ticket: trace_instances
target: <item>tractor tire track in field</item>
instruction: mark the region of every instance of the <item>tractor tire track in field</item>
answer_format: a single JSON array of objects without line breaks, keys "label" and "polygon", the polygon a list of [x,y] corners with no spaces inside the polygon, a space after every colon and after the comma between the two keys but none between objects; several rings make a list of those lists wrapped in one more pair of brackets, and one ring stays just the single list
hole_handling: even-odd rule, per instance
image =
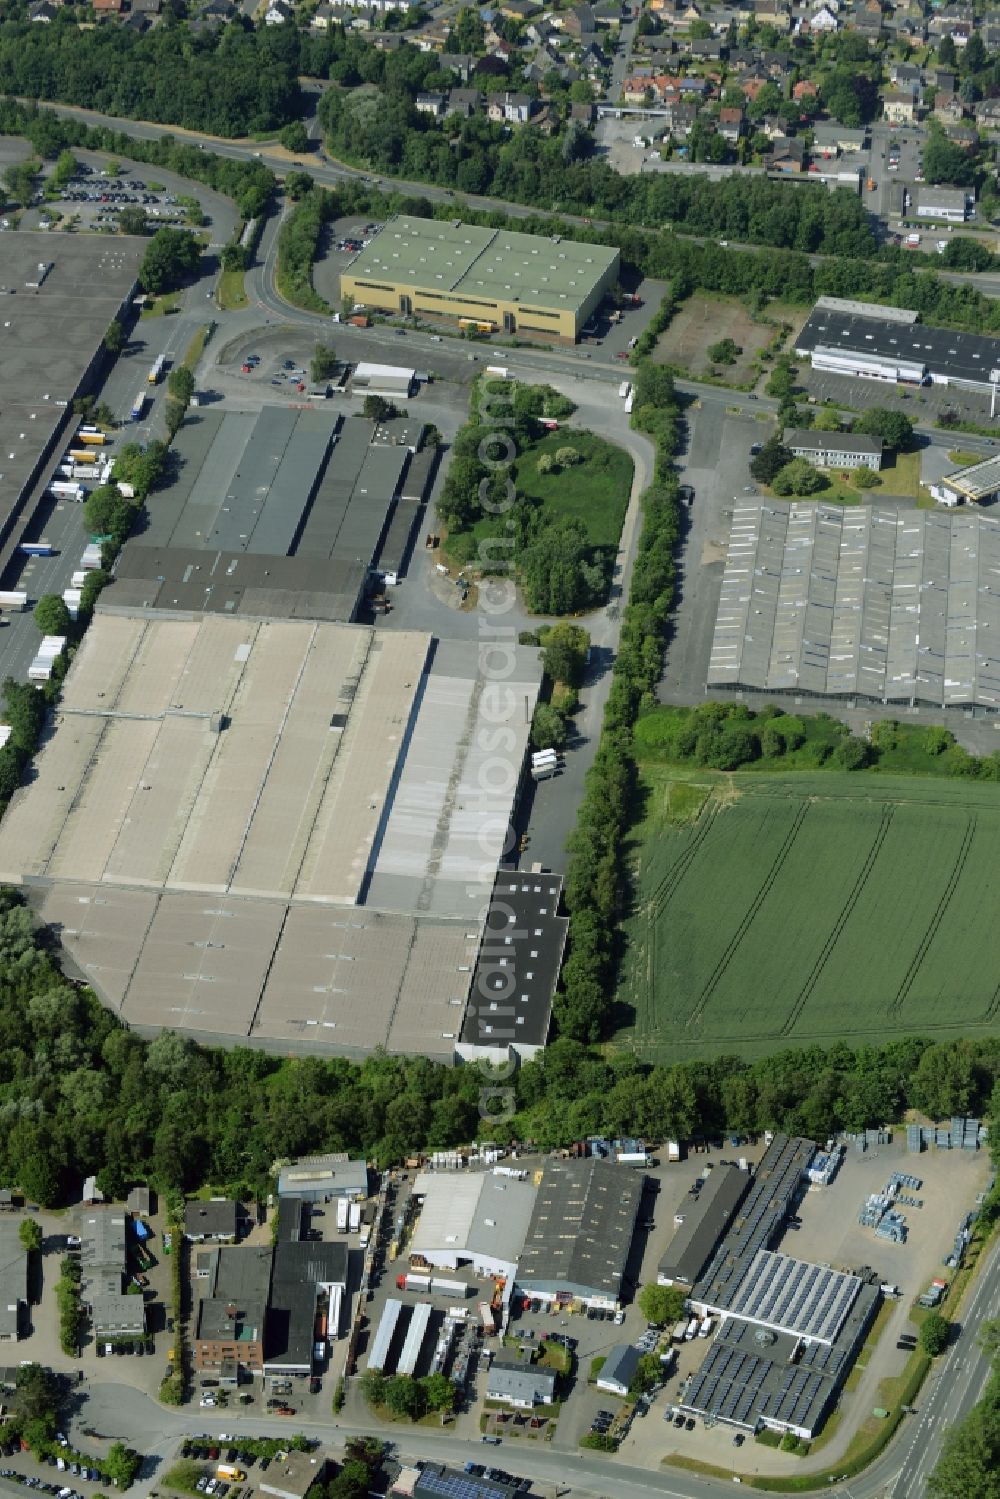
[{"label": "tractor tire track in field", "polygon": [[660,881],[645,904],[644,914],[646,937],[645,948],[646,958],[640,983],[642,1003],[646,1018],[643,1034],[652,1042],[659,1035],[661,1027],[660,1013],[655,1001],[655,989],[659,918],[709,833],[719,810],[719,803],[712,798],[707,798],[698,812],[695,829],[678,858]]},{"label": "tractor tire track in field", "polygon": [[879,825],[857,879],[791,1008],[779,1031],[780,1035],[789,1035],[797,1024],[830,956],[858,902],[880,853],[893,819],[895,804],[884,805]]},{"label": "tractor tire track in field", "polygon": [[699,814],[696,830],[685,847],[649,897],[646,903],[647,918],[653,925],[671,898],[712,827],[720,806],[714,802],[706,802]]},{"label": "tractor tire track in field", "polygon": [[757,915],[773,884],[800,830],[811,804],[807,799],[803,799],[794,817],[789,829],[752,901],[703,988],[697,1002],[685,1023],[688,1029],[700,1022],[705,1009],[734,955]]},{"label": "tractor tire track in field", "polygon": [[946,913],[961,877],[977,829],[977,816],[973,813],[969,818],[962,842],[944,890],[894,999],[888,1008],[889,1015],[898,1013],[908,995],[923,961]]}]

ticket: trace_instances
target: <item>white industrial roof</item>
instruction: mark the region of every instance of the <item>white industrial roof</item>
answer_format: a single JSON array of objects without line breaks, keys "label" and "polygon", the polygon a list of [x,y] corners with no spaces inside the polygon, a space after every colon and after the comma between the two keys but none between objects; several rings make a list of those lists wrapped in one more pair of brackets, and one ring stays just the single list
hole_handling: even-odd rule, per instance
[{"label": "white industrial roof", "polygon": [[473,1256],[477,1251],[513,1264],[517,1262],[523,1247],[537,1192],[530,1183],[491,1173],[421,1173],[414,1184],[414,1196],[423,1197],[423,1205],[410,1245],[411,1254],[438,1253]]}]

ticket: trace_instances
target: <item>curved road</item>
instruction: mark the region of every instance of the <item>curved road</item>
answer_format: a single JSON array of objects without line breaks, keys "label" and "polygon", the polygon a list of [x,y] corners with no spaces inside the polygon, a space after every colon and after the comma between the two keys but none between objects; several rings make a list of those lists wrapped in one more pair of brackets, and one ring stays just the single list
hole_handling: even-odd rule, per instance
[{"label": "curved road", "polygon": [[[1000,1315],[1000,1242],[988,1252],[966,1307],[964,1327],[925,1385],[917,1415],[907,1418],[889,1448],[865,1473],[849,1481],[824,1486],[826,1491],[856,1499],[918,1499],[936,1460],[944,1431],[964,1417],[981,1395],[990,1367],[974,1341],[979,1321]],[[651,1472],[581,1452],[547,1448],[527,1451],[506,1443],[496,1459],[513,1472],[600,1496],[612,1488],[617,1499],[715,1499],[731,1485],[673,1467]],[[230,1412],[171,1411],[131,1387],[99,1384],[86,1394],[73,1426],[122,1437],[163,1460],[170,1459],[180,1437],[204,1431],[207,1419],[236,1433],[282,1435],[288,1424]],[[355,1434],[377,1435],[393,1442],[402,1458],[424,1457],[459,1463],[484,1456],[483,1445],[430,1431],[332,1422],[299,1422],[296,1426],[327,1441]],[[231,316],[233,328],[257,326],[260,312],[305,327],[329,329],[329,319],[289,307],[274,290],[274,267],[280,218],[272,216],[265,227],[256,264],[246,277],[252,309]],[[191,140],[222,155],[244,160],[256,155],[278,171],[289,168],[288,155],[147,123],[126,121],[67,106],[46,105],[58,114],[148,140],[168,133]],[[594,360],[584,367],[577,354],[523,348],[511,353],[510,363],[526,373],[606,384],[620,382],[621,366]],[[636,478],[616,570],[615,594],[626,599],[637,534],[637,497],[648,478],[649,443],[628,444],[636,463]],[[678,380],[678,390],[710,404],[750,406],[747,396]],[[332,163],[307,164],[316,181],[326,184],[365,174]],[[463,200],[480,209],[500,208],[514,216],[531,217],[537,210],[486,198],[470,197]],[[393,181],[391,186],[441,201],[455,197],[441,188]],[[601,643],[617,644],[619,608],[611,606],[601,629]],[[979,285],[992,296],[1000,290],[1000,277],[987,274],[949,277]],[[430,336],[410,333],[409,349],[432,356],[439,343]],[[990,453],[997,444],[962,434],[962,446]],[[929,440],[951,446],[955,436],[918,428]],[[778,404],[763,397],[752,402],[754,411],[774,412]],[[607,400],[594,391],[594,410]]]}]

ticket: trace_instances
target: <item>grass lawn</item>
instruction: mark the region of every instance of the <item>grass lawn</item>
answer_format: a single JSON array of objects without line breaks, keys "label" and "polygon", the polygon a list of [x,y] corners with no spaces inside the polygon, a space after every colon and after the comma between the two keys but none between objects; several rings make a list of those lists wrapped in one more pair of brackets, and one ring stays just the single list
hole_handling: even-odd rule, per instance
[{"label": "grass lawn", "polygon": [[180,301],[178,293],[170,293],[154,298],[143,307],[140,315],[141,319],[146,319],[180,311]]},{"label": "grass lawn", "polygon": [[[631,458],[624,450],[586,431],[565,427],[544,436],[523,452],[516,462],[515,479],[518,491],[539,504],[546,520],[578,519],[585,528],[589,545],[601,551],[610,564],[617,548],[630,493],[633,468]],[[493,537],[508,537],[502,518],[486,516],[467,529],[449,532],[443,545],[444,561],[454,568],[477,563],[481,557],[509,558],[510,550],[482,548]],[[583,461],[556,473],[539,473],[538,460],[545,454],[554,457],[559,449],[570,446],[582,455]]]},{"label": "grass lawn", "polygon": [[209,336],[209,327],[206,325],[199,329],[190,342],[186,351],[182,362],[189,370],[193,372],[203,352]]},{"label": "grass lawn", "polygon": [[218,305],[224,311],[236,310],[248,305],[248,299],[245,287],[245,272],[241,270],[222,271],[220,278],[217,295]]},{"label": "grass lawn", "polygon": [[[876,502],[881,491],[893,495],[917,498],[920,492],[920,465],[918,452],[896,453],[890,452],[884,461],[880,474],[881,483],[869,492]],[[799,501],[803,500],[846,505],[857,505],[863,502],[863,492],[854,482],[851,470],[826,470],[825,475],[829,482],[827,487],[813,495],[788,497]],[[770,487],[762,485],[760,489],[777,499]]]},{"label": "grass lawn", "polygon": [[948,452],[949,459],[957,465],[966,466],[972,465],[981,461],[982,455],[966,450],[957,449]]},{"label": "grass lawn", "polygon": [[[632,461],[625,451],[587,432],[563,429],[546,436],[530,448],[516,464],[517,488],[544,506],[547,514],[554,519],[578,519],[584,523],[590,543],[601,547],[616,547],[620,536],[632,481]],[[583,456],[583,462],[557,473],[538,473],[538,458],[546,454],[554,457],[558,450],[569,445]]]}]

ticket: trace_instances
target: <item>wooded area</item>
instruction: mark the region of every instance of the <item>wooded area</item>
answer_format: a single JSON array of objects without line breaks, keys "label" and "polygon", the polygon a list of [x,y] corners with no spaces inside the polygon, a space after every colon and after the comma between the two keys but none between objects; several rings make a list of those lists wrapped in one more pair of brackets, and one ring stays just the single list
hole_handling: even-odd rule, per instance
[{"label": "wooded area", "polygon": [[[56,1204],[78,1193],[82,1176],[95,1170],[104,1193],[120,1197],[134,1180],[193,1190],[203,1183],[245,1194],[266,1191],[277,1161],[318,1151],[344,1150],[388,1165],[418,1149],[470,1142],[481,1128],[479,1094],[489,1080],[477,1067],[446,1067],[426,1060],[374,1054],[360,1064],[343,1059],[281,1058],[245,1048],[212,1051],[168,1031],[148,1043],[123,1028],[87,990],[69,985],[36,937],[30,915],[10,890],[0,894],[0,1179],[41,1204]],[[877,1047],[790,1050],[749,1065],[734,1056],[667,1067],[645,1067],[629,1054],[606,1057],[571,1039],[557,1040],[515,1075],[516,1113],[507,1123],[489,1122],[490,1138],[533,1140],[543,1147],[567,1144],[592,1133],[684,1138],[784,1128],[822,1139],[838,1127],[858,1128],[899,1118],[912,1105],[939,1119],[955,1113],[1000,1113],[1000,1038],[937,1044],[918,1039]]]}]

